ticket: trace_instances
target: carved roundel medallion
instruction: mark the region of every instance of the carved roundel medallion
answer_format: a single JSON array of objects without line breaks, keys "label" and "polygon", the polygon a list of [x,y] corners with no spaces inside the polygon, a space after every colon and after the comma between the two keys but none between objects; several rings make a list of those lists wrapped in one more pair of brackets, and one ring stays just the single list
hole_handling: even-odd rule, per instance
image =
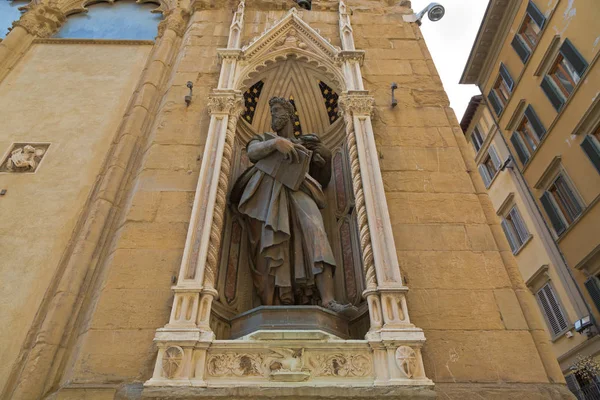
[{"label": "carved roundel medallion", "polygon": [[405,346],[400,346],[396,351],[395,355],[396,359],[396,363],[398,367],[404,375],[408,378],[412,378],[416,371],[417,367],[417,356],[415,351],[411,347]]},{"label": "carved roundel medallion", "polygon": [[182,349],[178,346],[171,346],[165,351],[162,362],[162,366],[164,375],[168,378],[174,378],[179,372],[183,364],[183,357],[184,353]]}]

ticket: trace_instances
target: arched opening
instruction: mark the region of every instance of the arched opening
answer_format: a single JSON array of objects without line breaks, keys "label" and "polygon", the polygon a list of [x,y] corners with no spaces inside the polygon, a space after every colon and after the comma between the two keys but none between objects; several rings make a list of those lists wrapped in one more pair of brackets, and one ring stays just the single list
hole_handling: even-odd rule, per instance
[{"label": "arched opening", "polygon": [[156,37],[158,25],[163,16],[159,13],[152,13],[156,8],[156,4],[139,4],[132,0],[122,0],[112,3],[100,3],[89,6],[89,12],[71,15],[54,37],[59,38],[82,39],[152,40]]},{"label": "arched opening", "polygon": [[[342,89],[337,81],[324,72],[323,68],[298,57],[287,57],[265,65],[243,82],[245,108],[240,117],[237,128],[232,165],[232,175],[230,180],[232,184],[251,164],[246,154],[246,145],[254,135],[272,131],[269,101],[272,97],[283,97],[291,101],[295,109],[295,119],[294,134],[316,134],[332,153],[332,178],[324,191],[327,205],[321,212],[327,235],[336,260],[335,281],[335,299],[341,303],[350,303],[358,307],[359,313],[349,322],[350,338],[363,338],[369,325],[367,305],[362,298],[362,292],[365,288],[348,155],[344,122],[338,112],[338,97]],[[231,204],[226,215],[217,282],[219,297],[212,306],[211,325],[218,339],[230,339],[230,321],[237,316],[261,305],[252,281],[248,260],[248,238],[244,221]]]},{"label": "arched opening", "polygon": [[22,0],[5,0],[0,2],[0,39],[5,38],[9,31],[9,28],[11,28],[13,22],[19,20],[22,14],[19,8],[27,5],[30,1]]}]

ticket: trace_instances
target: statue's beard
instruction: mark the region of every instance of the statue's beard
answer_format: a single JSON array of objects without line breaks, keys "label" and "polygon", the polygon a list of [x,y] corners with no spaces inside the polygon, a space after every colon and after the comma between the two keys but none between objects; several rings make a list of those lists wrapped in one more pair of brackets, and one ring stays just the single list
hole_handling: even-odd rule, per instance
[{"label": "statue's beard", "polygon": [[278,116],[272,118],[272,122],[271,126],[274,131],[276,132],[280,132],[285,127],[289,120],[288,116]]}]

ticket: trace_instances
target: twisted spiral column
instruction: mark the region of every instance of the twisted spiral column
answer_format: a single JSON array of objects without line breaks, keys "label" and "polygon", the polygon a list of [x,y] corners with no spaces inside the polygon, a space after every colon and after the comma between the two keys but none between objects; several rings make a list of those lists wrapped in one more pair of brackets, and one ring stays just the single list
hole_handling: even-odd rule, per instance
[{"label": "twisted spiral column", "polygon": [[346,132],[351,173],[359,230],[359,234],[362,253],[363,268],[365,273],[366,289],[368,290],[377,288],[376,275],[371,240],[367,217],[362,181],[361,179],[354,125],[352,117],[349,113],[345,113],[344,117],[346,124]]}]

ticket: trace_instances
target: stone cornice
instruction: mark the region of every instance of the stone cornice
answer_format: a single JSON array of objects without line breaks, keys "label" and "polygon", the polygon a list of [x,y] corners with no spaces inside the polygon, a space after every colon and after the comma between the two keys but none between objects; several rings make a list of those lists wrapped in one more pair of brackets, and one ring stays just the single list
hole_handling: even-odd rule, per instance
[{"label": "stone cornice", "polygon": [[221,61],[225,59],[234,59],[238,60],[242,58],[243,53],[241,49],[234,49],[221,48],[217,49],[217,54],[219,58]]}]

